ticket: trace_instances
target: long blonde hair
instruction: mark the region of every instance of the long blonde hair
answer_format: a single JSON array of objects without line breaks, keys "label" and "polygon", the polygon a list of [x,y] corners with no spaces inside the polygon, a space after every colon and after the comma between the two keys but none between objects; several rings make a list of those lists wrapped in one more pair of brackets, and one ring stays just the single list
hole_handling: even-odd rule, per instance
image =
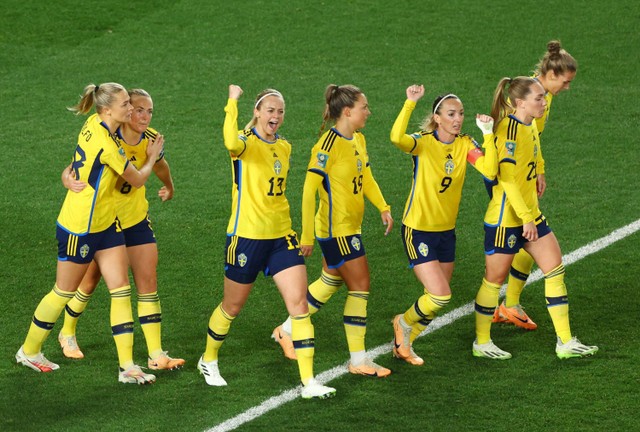
[{"label": "long blonde hair", "polygon": [[440,115],[441,106],[444,101],[448,99],[455,99],[461,102],[458,96],[452,93],[446,93],[448,94],[439,95],[434,101],[432,105],[432,109],[430,113],[423,120],[420,125],[420,129],[425,132],[431,132],[437,129],[438,125],[434,118],[435,113],[436,114]]},{"label": "long blonde hair", "polygon": [[96,112],[100,113],[114,102],[115,96],[121,92],[128,92],[123,85],[116,83],[110,82],[98,85],[90,84],[85,87],[80,100],[76,105],[66,108],[78,115],[83,114],[87,114],[95,104]]}]

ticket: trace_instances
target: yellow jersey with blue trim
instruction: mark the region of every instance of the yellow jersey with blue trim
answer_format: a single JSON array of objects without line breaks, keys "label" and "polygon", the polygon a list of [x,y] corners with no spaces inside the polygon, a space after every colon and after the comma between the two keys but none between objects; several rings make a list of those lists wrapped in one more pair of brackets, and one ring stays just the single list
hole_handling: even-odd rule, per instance
[{"label": "yellow jersey with blue trim", "polygon": [[537,173],[536,169],[540,156],[539,152],[540,142],[536,123],[524,124],[513,115],[509,115],[499,122],[495,135],[499,163],[498,182],[494,188],[492,197],[485,215],[485,224],[492,226],[511,227],[517,227],[536,220],[541,214],[538,204],[538,200],[536,184]]},{"label": "yellow jersey with blue trim", "polygon": [[[277,135],[275,141],[268,141],[259,136],[256,130],[254,128],[247,130],[236,130],[232,141],[237,141],[229,145],[229,133],[225,130],[225,146],[237,148],[240,141],[240,151],[230,150],[233,183],[232,188],[232,210],[227,229],[227,235],[259,240],[273,239],[283,237],[292,232],[289,202],[285,195],[290,164],[291,144],[285,139]],[[231,106],[227,104],[227,119],[224,124],[226,130],[228,117],[235,111],[236,120],[228,123],[237,123],[237,105]]]},{"label": "yellow jersey with blue trim", "polygon": [[414,147],[407,152],[412,155],[413,165],[412,186],[403,212],[403,224],[417,230],[435,232],[451,230],[455,228],[466,173],[468,155],[470,151],[480,148],[476,141],[468,135],[463,134],[457,135],[453,141],[448,143],[440,141],[435,131],[429,132],[416,132],[410,135],[414,141]]},{"label": "yellow jersey with blue trim", "polygon": [[[362,233],[361,229],[364,213],[364,200],[365,196],[382,212],[390,209],[383,197],[371,171],[364,135],[356,130],[351,139],[342,136],[334,127],[322,135],[312,150],[307,172],[322,176],[322,183],[318,189],[319,203],[314,222],[315,235],[319,240]],[[306,207],[303,201],[303,237],[302,244],[309,244],[307,237],[313,230],[305,226],[305,213],[313,213],[314,209]]]},{"label": "yellow jersey with blue trim", "polygon": [[75,235],[100,232],[104,231],[114,223],[116,215],[115,186],[117,179],[125,170],[129,162],[126,157],[125,153],[98,114],[93,114],[85,122],[78,136],[78,141],[72,161],[72,168],[77,179],[86,182],[87,186],[79,193],[68,191],[57,220],[57,224],[63,229]]},{"label": "yellow jersey with blue trim", "polygon": [[[116,191],[115,195],[116,199],[116,213],[122,229],[130,228],[143,220],[147,217],[149,205],[146,196],[146,190],[145,186],[137,188],[128,183],[121,177],[119,177],[115,187]],[[116,138],[119,144],[124,149],[126,157],[138,170],[143,166],[147,159],[146,151],[150,141],[154,140],[158,133],[154,128],[148,128],[140,137],[139,142],[133,145],[129,145],[124,139],[121,134],[120,129],[116,130]],[[156,162],[160,160],[164,157],[164,148],[160,154]]]}]

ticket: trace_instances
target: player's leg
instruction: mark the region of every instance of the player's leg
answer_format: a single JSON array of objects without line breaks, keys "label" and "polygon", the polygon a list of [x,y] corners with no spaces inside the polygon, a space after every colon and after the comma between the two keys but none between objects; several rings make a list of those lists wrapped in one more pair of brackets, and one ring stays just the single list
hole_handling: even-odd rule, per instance
[{"label": "player's leg", "polygon": [[529,255],[523,247],[515,256],[510,269],[505,299],[496,310],[493,318],[493,322],[501,322],[515,325],[527,330],[535,330],[537,326],[524,310],[520,304],[520,297],[533,266],[535,260]]},{"label": "player's leg", "polygon": [[96,262],[92,261],[89,265],[85,274],[73,298],[67,304],[65,308],[64,323],[62,328],[58,336],[58,340],[66,358],[80,359],[84,358],[84,354],[80,349],[77,343],[76,336],[76,329],[79,318],[86,308],[91,296],[95,290],[102,276]]}]

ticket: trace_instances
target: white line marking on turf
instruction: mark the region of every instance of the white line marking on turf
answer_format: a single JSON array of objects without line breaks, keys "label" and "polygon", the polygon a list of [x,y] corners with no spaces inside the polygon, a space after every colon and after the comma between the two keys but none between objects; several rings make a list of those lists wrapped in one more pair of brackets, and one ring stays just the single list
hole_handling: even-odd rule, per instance
[{"label": "white line marking on turf", "polygon": [[[205,431],[206,432],[225,432],[233,430],[248,422],[265,414],[271,410],[276,408],[299,397],[300,391],[300,386],[283,392],[277,396],[271,397],[259,405],[252,408]],[[640,218],[638,220],[584,246],[564,256],[562,262],[567,266],[601,250],[618,241],[640,230]],[[451,324],[457,320],[472,313],[474,309],[474,302],[472,301],[445,314],[433,320],[427,328],[419,337],[423,336]],[[347,362],[319,374],[316,378],[320,383],[325,384],[348,373]],[[386,343],[368,351],[369,356],[373,359],[381,355],[390,353],[392,349],[391,343]],[[530,275],[527,284],[535,282],[543,278],[542,272],[538,269]],[[504,296],[505,286],[503,286],[500,296]]]}]

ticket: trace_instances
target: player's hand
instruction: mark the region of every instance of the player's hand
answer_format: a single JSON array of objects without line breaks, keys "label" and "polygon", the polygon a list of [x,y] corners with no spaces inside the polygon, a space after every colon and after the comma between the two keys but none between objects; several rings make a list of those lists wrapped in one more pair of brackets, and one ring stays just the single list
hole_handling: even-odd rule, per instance
[{"label": "player's hand", "polygon": [[493,134],[493,126],[494,122],[493,118],[487,115],[483,114],[476,114],[476,123],[484,135]]},{"label": "player's hand", "polygon": [[523,226],[523,237],[527,239],[527,240],[531,242],[535,242],[538,238],[538,234],[535,222],[534,223],[533,221],[528,223]]},{"label": "player's hand", "polygon": [[300,245],[299,248],[300,248],[300,252],[303,257],[307,257],[311,256],[314,248],[314,245]]},{"label": "player's hand", "polygon": [[158,191],[158,195],[163,202],[170,200],[173,197],[174,191],[173,187],[167,188],[169,187],[164,186]]},{"label": "player's hand", "polygon": [[412,100],[410,101],[416,102],[419,100],[423,97],[425,92],[424,85],[419,85],[416,84],[409,86],[406,90],[407,99]]},{"label": "player's hand", "polygon": [[385,236],[389,234],[389,233],[392,229],[393,225],[393,219],[391,215],[390,211],[385,211],[381,213],[381,218],[383,223],[386,227],[385,233],[384,234]]},{"label": "player's hand", "polygon": [[538,197],[542,197],[546,189],[546,179],[544,174],[538,174],[536,179],[536,183],[537,193]]},{"label": "player's hand", "polygon": [[230,85],[229,86],[229,99],[233,99],[238,100],[239,98],[243,93],[243,91],[240,86],[232,84]]},{"label": "player's hand", "polygon": [[149,141],[146,151],[147,158],[153,160],[157,160],[163,148],[164,142],[164,135],[158,134],[154,139]]},{"label": "player's hand", "polygon": [[64,171],[62,177],[62,182],[65,188],[66,188],[73,192],[77,193],[82,191],[87,185],[87,183],[76,179],[76,175],[74,170],[69,165]]}]

